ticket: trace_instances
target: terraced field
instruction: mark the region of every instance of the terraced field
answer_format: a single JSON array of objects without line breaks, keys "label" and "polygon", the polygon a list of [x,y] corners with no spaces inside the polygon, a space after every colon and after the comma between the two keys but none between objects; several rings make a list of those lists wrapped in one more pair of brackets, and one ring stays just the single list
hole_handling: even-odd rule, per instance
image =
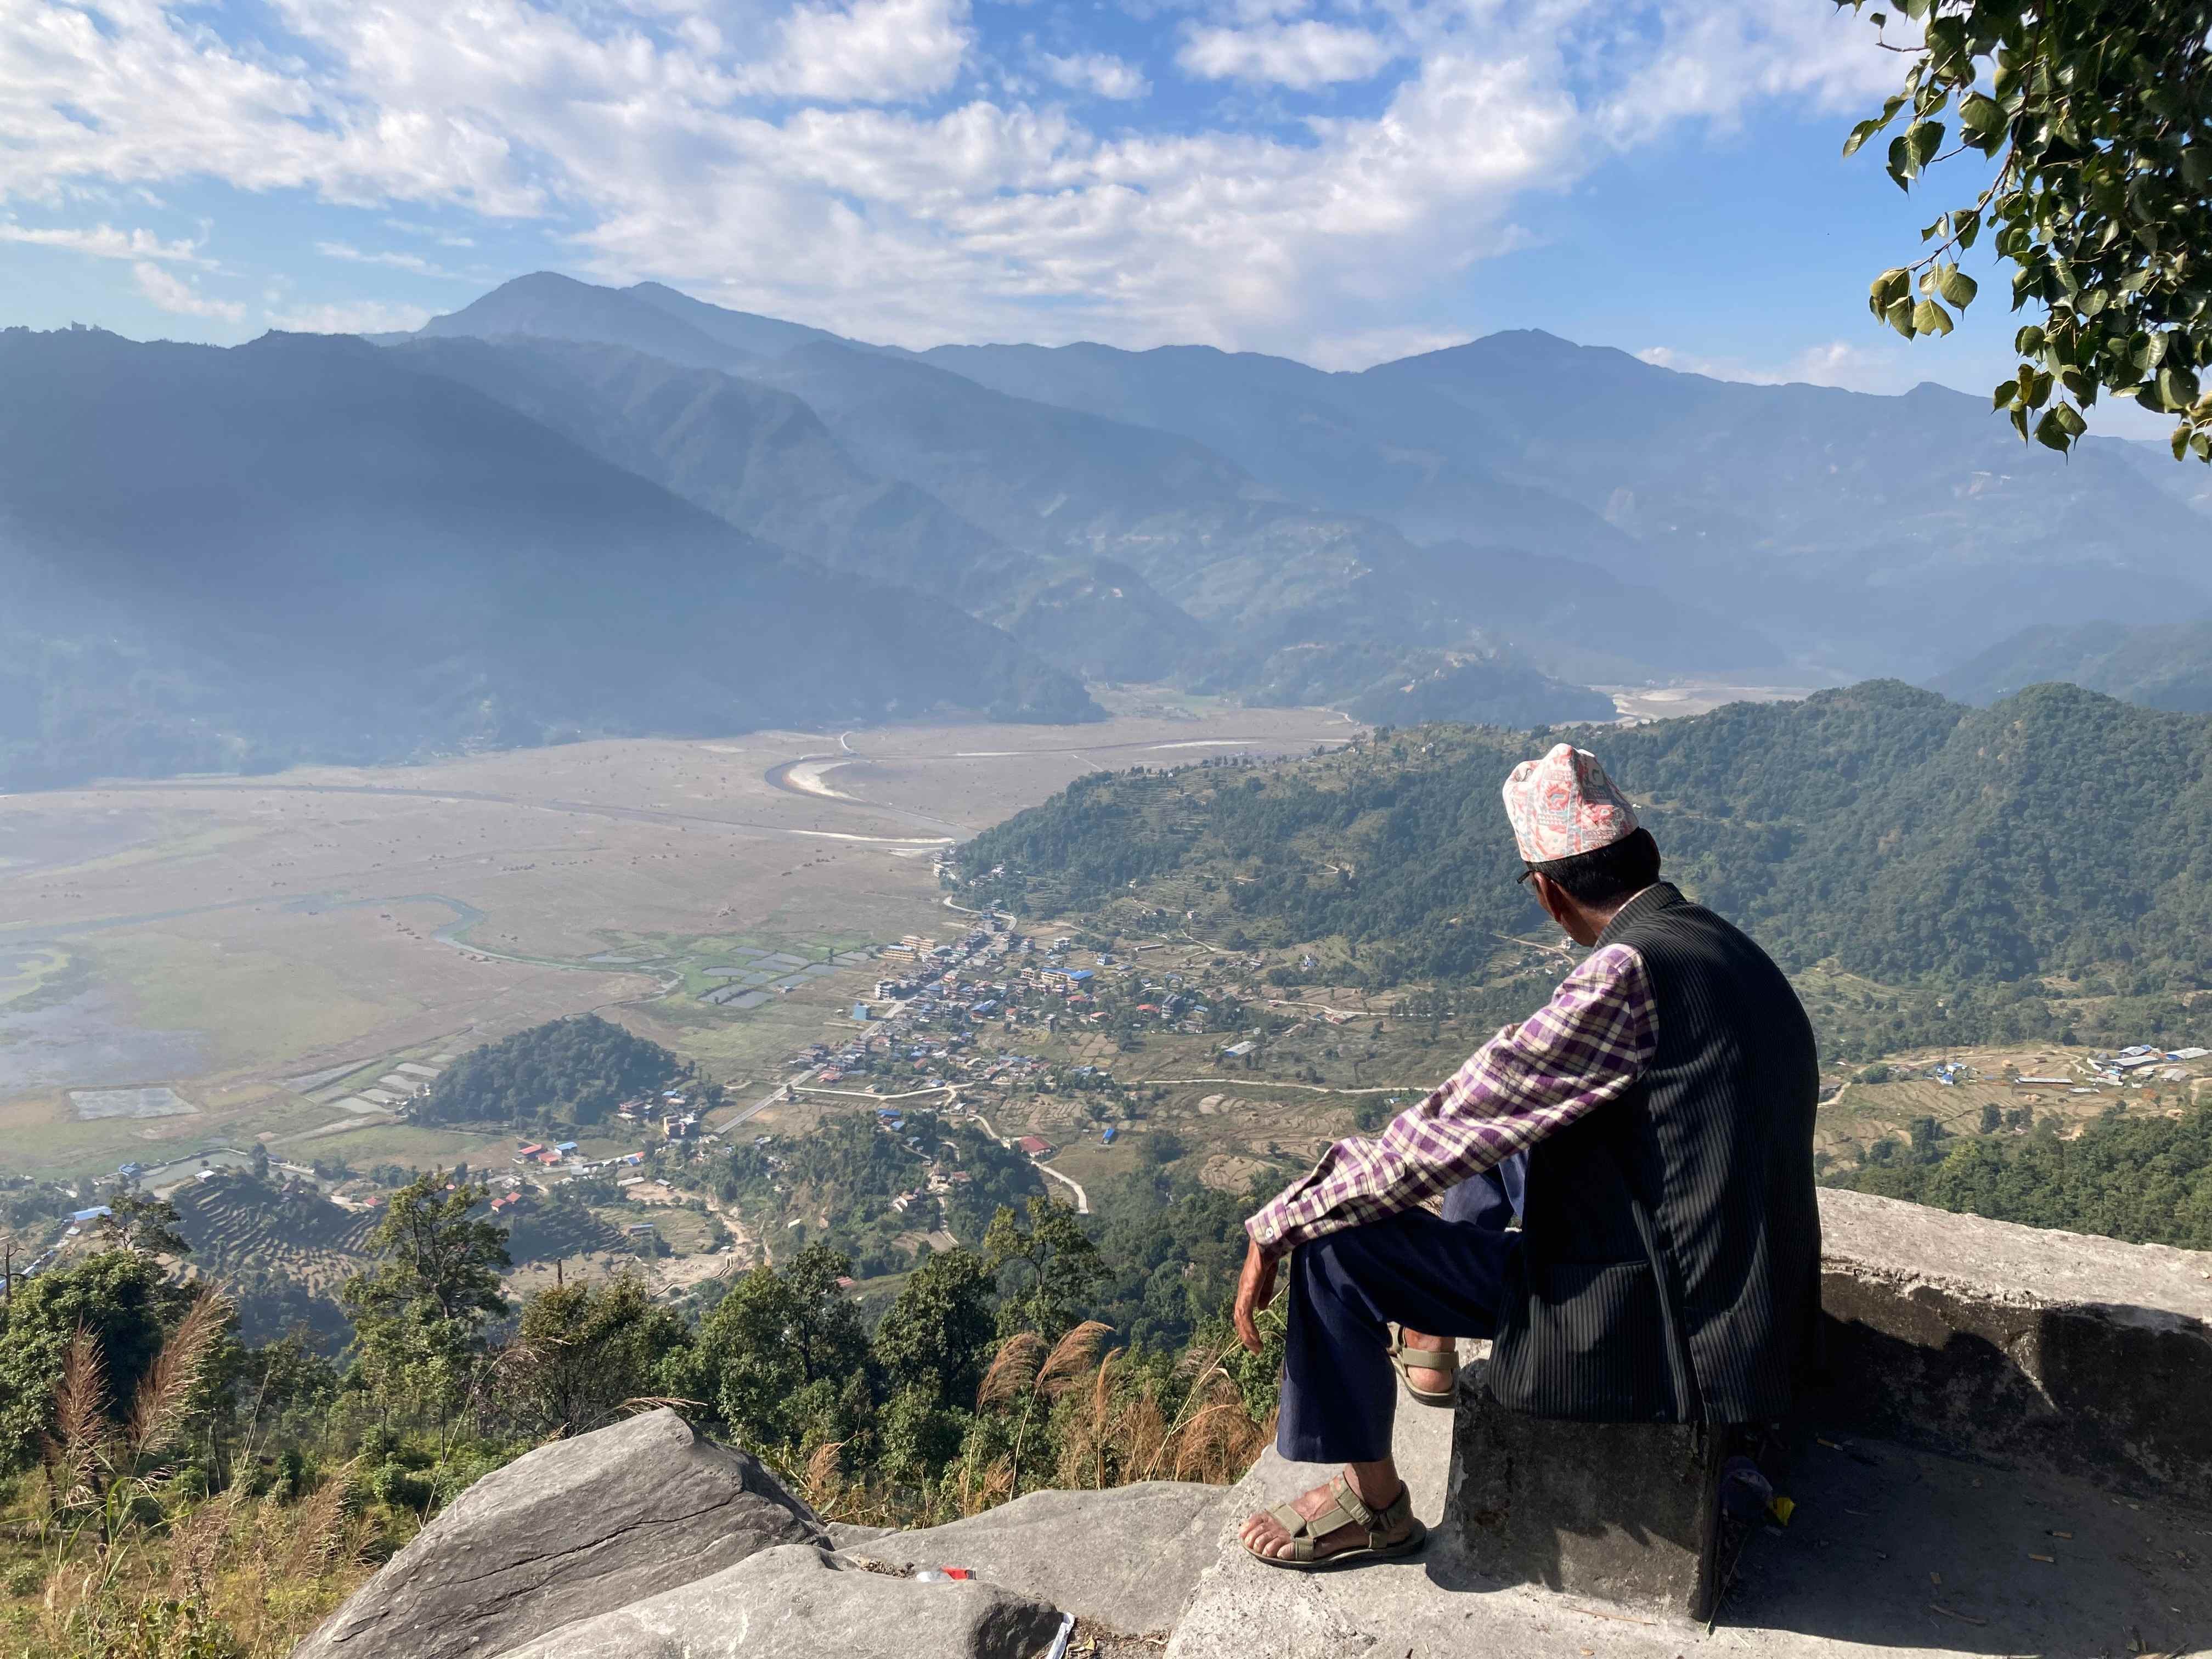
[{"label": "terraced field", "polygon": [[281,1274],[321,1295],[335,1295],[343,1280],[368,1266],[368,1238],[378,1223],[376,1215],[351,1211],[295,1183],[285,1188],[242,1172],[220,1174],[179,1190],[173,1196],[183,1233],[203,1273],[252,1269]]}]

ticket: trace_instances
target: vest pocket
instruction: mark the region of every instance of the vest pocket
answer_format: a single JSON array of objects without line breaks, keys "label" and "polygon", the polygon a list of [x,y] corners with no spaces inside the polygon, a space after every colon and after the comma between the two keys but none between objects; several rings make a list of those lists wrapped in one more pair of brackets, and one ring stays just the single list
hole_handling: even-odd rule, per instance
[{"label": "vest pocket", "polygon": [[1528,1307],[1527,1349],[1542,1381],[1535,1390],[1539,1399],[1578,1402],[1574,1416],[1603,1420],[1647,1420],[1672,1413],[1672,1402],[1665,1355],[1664,1327],[1655,1272],[1647,1260],[1603,1263],[1553,1263],[1537,1273]]}]

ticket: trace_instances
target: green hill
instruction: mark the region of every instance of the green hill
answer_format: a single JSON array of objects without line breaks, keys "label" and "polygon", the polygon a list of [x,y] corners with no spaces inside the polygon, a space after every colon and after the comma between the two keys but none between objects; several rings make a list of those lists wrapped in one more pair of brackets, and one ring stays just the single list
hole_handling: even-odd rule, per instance
[{"label": "green hill", "polygon": [[1565,734],[1596,750],[1634,799],[1668,857],[1668,876],[1752,930],[1793,973],[1863,977],[1829,1022],[1850,1046],[2060,1032],[2087,1004],[2145,1036],[2186,1022],[2179,1001],[2212,977],[2212,719],[2144,710],[2067,685],[2043,685],[1981,711],[1893,682],[1875,682],[1788,703],[1733,705],[1698,719],[1542,734],[1437,726],[1389,732],[1338,754],[1268,768],[1221,766],[1093,777],[969,842],[961,860],[988,892],[1036,910],[1112,906],[1120,926],[1280,946],[1329,944],[1328,975],[1381,986],[1421,979],[1479,988],[1526,955],[1509,936],[1547,937],[1549,927],[1523,890],[1498,787],[1508,769]]},{"label": "green hill", "polygon": [[626,1100],[668,1087],[688,1075],[689,1068],[668,1050],[594,1014],[548,1022],[470,1052],[444,1072],[414,1111],[419,1121],[593,1122],[607,1118]]}]

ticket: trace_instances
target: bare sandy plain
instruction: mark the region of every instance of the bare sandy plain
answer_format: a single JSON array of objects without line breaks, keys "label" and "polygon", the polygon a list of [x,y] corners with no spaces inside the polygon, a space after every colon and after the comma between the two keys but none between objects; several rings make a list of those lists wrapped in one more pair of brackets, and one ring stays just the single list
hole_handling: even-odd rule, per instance
[{"label": "bare sandy plain", "polygon": [[[262,777],[199,777],[0,797],[0,1172],[83,1175],[265,1140],[287,1158],[424,1163],[469,1155],[489,1143],[396,1122],[374,1096],[380,1079],[426,1075],[465,1048],[557,1015],[599,1008],[742,1087],[837,1016],[874,972],[855,952],[910,932],[949,933],[930,855],[1093,770],[1236,752],[1279,755],[1345,740],[1358,728],[1330,711],[1244,709],[1141,690],[1106,696],[1115,718],[1085,726],[914,726],[841,732],[753,732],[721,739],[604,741],[387,769],[316,768]],[[769,953],[825,969],[745,1008],[703,1001],[728,971]],[[118,1091],[151,1091],[142,1115]]]}]

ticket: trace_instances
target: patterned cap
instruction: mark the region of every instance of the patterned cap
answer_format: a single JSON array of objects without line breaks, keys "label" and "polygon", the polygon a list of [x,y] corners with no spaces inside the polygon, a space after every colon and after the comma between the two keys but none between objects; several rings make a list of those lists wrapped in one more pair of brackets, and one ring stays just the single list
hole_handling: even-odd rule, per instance
[{"label": "patterned cap", "polygon": [[1627,837],[1639,826],[1632,806],[1610,780],[1595,755],[1560,742],[1539,761],[1525,762],[1516,768],[1502,788],[1503,798],[1523,860],[1534,865],[1594,851]]}]

